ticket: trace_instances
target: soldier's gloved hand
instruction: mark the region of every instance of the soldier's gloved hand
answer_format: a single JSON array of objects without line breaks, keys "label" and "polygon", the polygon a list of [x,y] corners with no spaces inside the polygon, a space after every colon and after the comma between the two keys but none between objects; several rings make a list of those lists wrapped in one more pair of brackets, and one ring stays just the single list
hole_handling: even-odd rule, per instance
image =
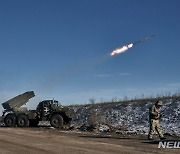
[{"label": "soldier's gloved hand", "polygon": [[161,118],[162,116],[162,114],[160,113],[158,113],[158,118]]},{"label": "soldier's gloved hand", "polygon": [[155,116],[157,117],[159,115],[156,111]]}]

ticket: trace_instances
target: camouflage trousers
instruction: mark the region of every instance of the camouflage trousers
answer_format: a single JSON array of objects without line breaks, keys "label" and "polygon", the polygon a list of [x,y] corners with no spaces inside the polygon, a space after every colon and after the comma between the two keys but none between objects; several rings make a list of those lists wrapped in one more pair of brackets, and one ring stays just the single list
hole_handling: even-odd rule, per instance
[{"label": "camouflage trousers", "polygon": [[162,132],[160,128],[159,120],[151,119],[150,120],[150,129],[148,137],[151,138],[152,138],[153,133],[154,133],[156,130],[160,138],[164,137]]}]

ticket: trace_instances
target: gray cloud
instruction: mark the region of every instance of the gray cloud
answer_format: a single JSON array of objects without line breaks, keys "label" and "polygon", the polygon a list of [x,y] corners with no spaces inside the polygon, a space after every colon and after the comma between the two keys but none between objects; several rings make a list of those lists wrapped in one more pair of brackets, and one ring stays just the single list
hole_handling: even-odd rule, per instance
[{"label": "gray cloud", "polygon": [[119,76],[131,76],[131,73],[129,73],[123,72],[123,73],[109,74],[95,74],[91,75],[92,77],[105,78]]},{"label": "gray cloud", "polygon": [[168,87],[180,88],[180,83],[171,83],[169,84],[165,85]]},{"label": "gray cloud", "polygon": [[125,73],[118,73],[119,76],[130,76],[131,74],[132,73],[127,73],[123,72]]}]

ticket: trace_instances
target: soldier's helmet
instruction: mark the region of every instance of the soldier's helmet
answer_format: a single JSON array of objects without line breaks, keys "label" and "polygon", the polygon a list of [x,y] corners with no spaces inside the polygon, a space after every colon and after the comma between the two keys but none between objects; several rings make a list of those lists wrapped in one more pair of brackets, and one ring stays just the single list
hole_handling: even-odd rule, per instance
[{"label": "soldier's helmet", "polygon": [[163,104],[162,101],[158,100],[155,104],[155,105],[160,106],[164,105]]}]

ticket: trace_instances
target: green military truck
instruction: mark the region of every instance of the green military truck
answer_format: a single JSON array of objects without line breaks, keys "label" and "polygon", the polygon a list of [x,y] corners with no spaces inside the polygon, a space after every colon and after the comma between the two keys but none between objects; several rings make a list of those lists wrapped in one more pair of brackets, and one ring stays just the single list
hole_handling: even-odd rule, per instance
[{"label": "green military truck", "polygon": [[70,123],[74,115],[74,110],[68,107],[64,107],[58,104],[58,101],[54,100],[45,100],[40,102],[37,107],[36,110],[28,110],[27,108],[21,107],[25,104],[33,97],[35,96],[34,92],[32,91],[28,91],[13,98],[3,103],[2,104],[2,105],[4,109],[3,113],[2,118],[4,122],[5,126],[10,127],[34,127],[38,125],[40,120],[41,121],[50,121],[51,126],[57,128],[62,128],[63,125],[68,124]]}]

